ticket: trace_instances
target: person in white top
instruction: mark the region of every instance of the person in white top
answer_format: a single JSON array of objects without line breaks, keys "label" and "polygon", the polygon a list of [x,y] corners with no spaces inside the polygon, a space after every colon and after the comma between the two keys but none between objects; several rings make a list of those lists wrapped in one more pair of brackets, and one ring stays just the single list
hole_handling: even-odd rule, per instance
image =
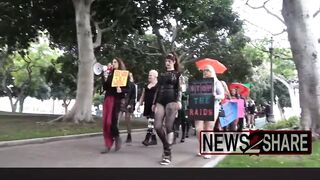
[{"label": "person in white top", "polygon": [[[214,69],[211,65],[206,65],[203,70],[203,78],[213,78],[214,80],[214,84],[213,95],[215,100],[214,105],[214,119],[210,120],[212,121],[197,120],[196,119],[195,124],[198,140],[200,144],[200,132],[203,130],[212,131],[218,117],[220,106],[220,102],[223,98],[224,99],[225,94],[224,93],[224,89],[221,83],[218,79],[216,75],[216,73]],[[211,158],[211,155],[205,155],[203,156],[206,160],[207,159]],[[196,155],[201,156],[200,152]]]}]

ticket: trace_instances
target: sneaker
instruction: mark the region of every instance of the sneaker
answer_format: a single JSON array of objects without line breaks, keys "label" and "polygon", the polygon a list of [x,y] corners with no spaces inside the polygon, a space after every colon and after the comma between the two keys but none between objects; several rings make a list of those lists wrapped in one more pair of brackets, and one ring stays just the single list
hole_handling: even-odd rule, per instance
[{"label": "sneaker", "polygon": [[165,157],[165,159],[164,157],[162,161],[160,161],[161,166],[162,165],[169,165],[171,162],[170,158]]},{"label": "sneaker", "polygon": [[209,155],[204,155],[204,157],[203,155],[204,159],[209,159],[213,156]]},{"label": "sneaker", "polygon": [[166,150],[165,149],[162,155],[162,161],[160,161],[160,164],[163,165],[169,165],[171,162],[171,150],[169,149]]}]

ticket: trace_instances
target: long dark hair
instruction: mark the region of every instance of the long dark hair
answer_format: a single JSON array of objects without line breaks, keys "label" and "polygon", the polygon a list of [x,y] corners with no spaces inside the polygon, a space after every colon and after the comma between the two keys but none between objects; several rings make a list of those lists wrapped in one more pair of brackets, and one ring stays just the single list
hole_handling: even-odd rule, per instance
[{"label": "long dark hair", "polygon": [[174,52],[170,52],[166,55],[165,59],[169,59],[174,61],[175,62],[174,67],[175,70],[179,72],[181,71],[180,62],[180,61],[176,53]]},{"label": "long dark hair", "polygon": [[117,60],[118,64],[119,64],[119,68],[117,69],[122,70],[126,70],[126,67],[122,59],[118,57],[113,58],[116,60]]}]

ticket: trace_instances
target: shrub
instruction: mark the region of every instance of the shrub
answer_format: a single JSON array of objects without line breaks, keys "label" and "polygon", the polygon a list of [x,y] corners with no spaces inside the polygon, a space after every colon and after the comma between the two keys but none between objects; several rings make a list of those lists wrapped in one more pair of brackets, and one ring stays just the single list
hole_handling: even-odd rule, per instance
[{"label": "shrub", "polygon": [[291,117],[287,120],[281,120],[273,124],[266,124],[264,127],[264,129],[273,130],[287,128],[292,128],[298,126],[299,126],[299,121],[300,121],[298,117],[294,116],[292,117]]}]

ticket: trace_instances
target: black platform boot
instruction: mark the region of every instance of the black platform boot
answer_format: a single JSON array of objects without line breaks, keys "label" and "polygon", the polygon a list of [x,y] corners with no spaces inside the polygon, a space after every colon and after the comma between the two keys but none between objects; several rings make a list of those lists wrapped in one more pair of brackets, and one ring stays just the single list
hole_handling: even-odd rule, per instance
[{"label": "black platform boot", "polygon": [[151,136],[151,142],[150,140],[149,145],[157,145],[157,141],[156,136],[157,135],[153,134]]},{"label": "black platform boot", "polygon": [[126,143],[131,143],[132,141],[131,133],[128,133],[126,141]]},{"label": "black platform boot", "polygon": [[149,131],[146,135],[145,139],[142,143],[143,145],[148,146],[149,145],[149,141],[151,136],[151,134]]}]

